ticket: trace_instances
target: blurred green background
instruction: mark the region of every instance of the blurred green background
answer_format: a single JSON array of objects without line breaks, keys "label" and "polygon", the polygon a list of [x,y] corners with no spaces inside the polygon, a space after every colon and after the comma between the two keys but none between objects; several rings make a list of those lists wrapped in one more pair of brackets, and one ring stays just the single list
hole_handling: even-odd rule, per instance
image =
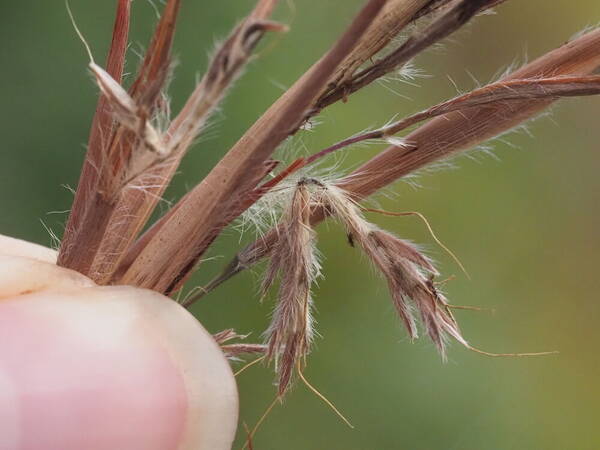
[{"label": "blurred green background", "polygon": [[[483,349],[500,352],[559,350],[561,355],[541,358],[486,358],[453,345],[448,364],[442,364],[431,343],[423,339],[411,345],[396,317],[384,284],[346,242],[338,226],[320,226],[319,235],[326,276],[314,291],[320,335],[305,375],[351,419],[357,429],[351,430],[302,385],[297,385],[284,404],[272,412],[254,439],[255,449],[558,450],[591,450],[600,448],[600,358],[598,354],[600,309],[598,272],[600,213],[600,152],[599,99],[562,100],[550,115],[530,125],[530,133],[513,134],[493,143],[496,159],[485,156],[457,159],[458,169],[421,175],[419,190],[401,182],[392,188],[393,196],[379,196],[382,206],[395,210],[418,210],[428,217],[441,239],[459,255],[473,279],[467,280],[415,219],[374,218],[384,227],[426,246],[439,261],[444,275],[458,275],[445,289],[453,303],[495,308],[497,313],[457,312],[467,339]],[[86,69],[86,57],[61,1],[0,1],[0,131],[2,138],[0,154],[0,232],[50,246],[50,238],[41,221],[60,236],[72,195],[63,185],[76,186],[97,92]],[[513,62],[535,57],[563,43],[574,33],[600,20],[600,3],[596,0],[513,0],[498,9],[498,15],[481,17],[439,48],[417,58],[416,65],[430,75],[413,85],[401,82],[386,84],[401,96],[377,84],[322,114],[323,125],[295,140],[299,151],[315,150],[366,127],[382,124],[396,114],[405,115],[475,86],[474,79],[485,83]],[[338,36],[362,2],[358,0],[296,0],[294,13],[284,1],[275,16],[293,27],[286,36],[270,36],[259,57],[233,89],[208,134],[188,155],[167,198],[173,201],[202,177],[281,91],[281,86],[289,86]],[[171,92],[177,110],[206,64],[208,51],[252,5],[250,0],[184,0],[175,49],[179,62]],[[267,325],[273,299],[259,304],[256,293],[257,272],[238,277],[192,309],[211,332],[231,326],[257,340]],[[72,9],[98,60],[103,60],[109,42],[114,1],[71,0]],[[253,426],[275,394],[272,371],[257,365],[240,376],[241,420]],[[132,40],[128,70],[134,71],[157,16],[149,1],[134,1]],[[217,258],[203,264],[190,286],[208,281],[241,244],[238,232],[227,230],[210,253]],[[377,146],[348,150],[344,165],[353,166],[382,148]]]}]

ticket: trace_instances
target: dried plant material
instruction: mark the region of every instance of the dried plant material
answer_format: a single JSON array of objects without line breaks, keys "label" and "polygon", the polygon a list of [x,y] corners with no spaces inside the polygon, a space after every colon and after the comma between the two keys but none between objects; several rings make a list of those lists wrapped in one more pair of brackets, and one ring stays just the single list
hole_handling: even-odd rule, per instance
[{"label": "dried plant material", "polygon": [[[379,209],[369,208],[363,207],[359,207],[364,211],[373,212],[384,215],[396,217],[411,216],[418,217],[425,225],[431,237],[457,264],[469,280],[470,276],[462,263],[459,259],[435,234],[429,222],[424,215],[416,211],[398,212],[391,212]],[[450,281],[452,277],[443,281],[434,283],[438,285],[444,284],[445,282]]]},{"label": "dried plant material", "polygon": [[[91,192],[98,177],[97,168],[102,162],[102,157],[106,136],[110,135],[113,125],[113,121],[110,109],[108,107],[106,98],[100,96],[92,123],[88,145],[88,150],[81,173],[78,191],[82,192],[74,200],[70,217],[63,238],[63,253],[67,252],[69,245],[69,241],[73,239],[75,234],[79,228],[84,213],[87,197]],[[116,14],[113,30],[112,40],[106,63],[106,71],[111,77],[120,82],[122,77],[128,41],[131,7],[131,0],[118,0]]]},{"label": "dried plant material", "polygon": [[424,16],[426,16],[435,12],[439,12],[439,11],[452,5],[457,0],[431,0],[422,8],[418,12],[415,16],[415,19],[418,19]]},{"label": "dried plant material", "polygon": [[[83,226],[84,216],[99,177],[98,169],[103,163],[103,155],[106,136],[110,136],[113,126],[113,119],[105,97],[101,96],[98,101],[96,111],[92,122],[87,152],[81,172],[78,188],[61,243],[59,258],[59,264],[71,268],[76,268],[77,261],[80,257],[74,244],[80,235]],[[129,32],[131,0],[118,0],[111,44],[106,64],[106,71],[113,78],[120,81],[122,77],[125,60],[125,53],[127,49]]]},{"label": "dried plant material", "polygon": [[468,346],[467,348],[471,351],[484,356],[493,357],[530,357],[545,356],[556,355],[561,353],[557,351],[535,352],[511,353],[495,353],[484,351],[474,347]]},{"label": "dried plant material", "polygon": [[279,374],[279,394],[283,395],[289,386],[294,367],[299,370],[309,351],[314,332],[312,328],[310,288],[319,273],[319,267],[314,249],[315,239],[310,223],[311,210],[318,207],[327,210],[331,216],[339,220],[345,228],[351,244],[357,243],[374,265],[386,278],[396,308],[412,340],[418,335],[412,311],[413,307],[419,312],[428,334],[444,358],[447,334],[468,347],[467,343],[462,337],[445,299],[437,289],[432,279],[438,273],[430,259],[417,250],[412,244],[378,228],[364,218],[358,205],[343,190],[315,179],[303,178],[297,182],[290,203],[277,226],[277,238],[270,256],[270,262],[263,279],[262,290],[264,294],[279,276],[281,280],[276,307],[271,324],[266,334],[268,346],[267,357],[276,361],[276,368]]},{"label": "dried plant material", "polygon": [[[450,112],[434,118],[411,133],[402,141],[403,147],[391,146],[336,183],[356,201],[364,199],[386,186],[428,164],[479,144],[518,125],[535,116],[553,103],[557,97],[568,92],[579,95],[580,90],[590,95],[597,87],[596,76],[590,76],[600,65],[600,30],[593,30],[535,60],[502,80],[477,90],[477,94],[461,96],[406,119],[409,122],[434,114],[438,111]],[[276,239],[276,231],[271,231],[239,252],[218,277],[207,286],[207,292],[215,288],[233,276],[251,266],[269,254]],[[533,98],[525,96],[521,99],[507,99],[513,95],[502,87],[515,83],[523,92],[535,93]],[[325,219],[328,214],[324,209],[315,209],[311,221],[313,225]],[[556,95],[543,96],[544,84],[557,87]],[[506,95],[505,99],[487,104],[486,100],[495,95]],[[451,109],[462,102],[473,105],[454,111]],[[534,87],[535,80],[542,80],[540,87]]]},{"label": "dried plant material", "polygon": [[369,259],[386,279],[396,310],[404,323],[411,339],[417,338],[418,334],[412,310],[416,309],[420,315],[427,333],[438,349],[443,358],[445,357],[446,336],[450,336],[465,346],[469,346],[461,334],[457,324],[447,306],[447,301],[437,289],[432,279],[438,273],[429,259],[418,251],[414,246],[386,231],[380,229],[366,220],[352,198],[344,191],[334,186],[325,185],[321,192],[320,205],[344,225],[351,240],[359,245]]},{"label": "dried plant material", "polygon": [[576,77],[561,76],[548,78],[499,81],[444,102],[375,130],[361,133],[345,139],[310,156],[295,161],[287,168],[271,180],[256,190],[255,196],[250,200],[253,202],[286,177],[300,169],[336,151],[367,140],[383,139],[395,147],[409,149],[412,145],[408,140],[394,135],[422,121],[455,111],[480,106],[489,105],[493,106],[503,102],[531,99],[557,99],[561,97],[596,95],[600,93],[600,76],[580,76]]},{"label": "dried plant material", "polygon": [[[325,74],[318,66],[325,64],[323,58],[256,123],[215,168],[208,177],[181,202],[185,207],[179,207],[157,226],[153,227],[150,235],[143,237],[134,247],[134,253],[126,256],[117,277],[112,278],[114,282],[139,283],[143,281],[144,285],[160,291],[169,292],[178,289],[200,257],[225,225],[240,214],[252,203],[253,195],[249,195],[249,201],[242,200],[245,196],[243,191],[256,184],[261,177],[256,175],[257,155],[252,153],[253,147],[263,152],[272,151],[287,135],[295,132],[303,122],[282,117],[282,124],[275,128],[271,127],[271,134],[281,135],[275,139],[264,132],[273,122],[274,115],[281,113],[281,105],[291,106],[289,99],[297,92],[304,88],[304,104],[311,105],[309,92],[305,90],[306,79],[312,74]],[[340,62],[330,73],[330,80],[340,76],[338,70],[350,74],[349,67],[354,67],[354,63],[347,64],[349,60],[365,60],[392,38],[395,33],[413,18],[413,14],[422,9],[426,5],[414,2],[387,2],[385,11],[372,0],[373,5],[366,7],[364,11],[379,9],[379,15],[375,18],[371,17],[371,38],[368,31],[362,37],[354,33],[354,45],[347,50],[346,62]],[[176,265],[165,266],[166,255],[158,249],[158,242],[169,242],[187,235],[192,236],[197,248],[190,248],[189,256]],[[449,33],[463,24],[475,13],[486,8],[493,3],[478,1],[476,6],[460,4],[453,9],[454,14],[445,14],[451,19],[441,20]],[[229,207],[221,203],[219,210],[227,211],[225,215],[217,213],[214,191],[216,183],[224,179],[236,180],[241,184],[222,198],[232,203]],[[142,265],[147,269],[159,263],[159,277],[176,279],[176,282],[159,281],[142,273]],[[178,229],[190,223],[189,229],[196,228],[194,233],[178,233],[176,237],[171,230],[162,229],[171,220],[176,221]],[[200,223],[194,224],[198,219],[190,218],[191,210],[212,210]],[[259,147],[261,133],[273,141],[266,146],[265,142]],[[231,177],[232,167],[240,167],[237,177]],[[307,107],[296,106],[292,114],[297,114]],[[393,33],[387,26],[398,27]],[[413,48],[425,49],[427,45]],[[316,112],[313,106],[309,114]],[[437,33],[440,39],[444,33]],[[229,162],[229,156],[236,159]],[[240,169],[246,163],[245,170]],[[180,272],[174,272],[178,266]],[[327,86],[332,86],[331,80]]]},{"label": "dried plant material", "polygon": [[171,49],[177,20],[181,4],[181,0],[167,0],[160,19],[153,36],[150,46],[147,50],[137,76],[131,88],[131,93],[133,97],[149,107],[153,106],[158,99],[164,86],[168,74],[171,57]]},{"label": "dried plant material", "polygon": [[380,51],[388,45],[415,17],[419,13],[432,3],[431,0],[388,0],[386,4],[365,34],[355,47],[351,53],[339,67],[334,74],[330,83],[334,86],[344,85],[353,76],[357,69],[372,58]]},{"label": "dried plant material", "polygon": [[[114,80],[93,63],[92,68],[104,95],[112,106],[113,115],[122,128],[117,127],[109,140],[97,169],[100,175],[92,203],[87,205],[86,222],[95,224],[96,232],[78,236],[68,248],[64,247],[60,261],[62,265],[75,267],[101,284],[109,281],[126,251],[148,219],[173,175],[183,155],[223,96],[250,57],[250,53],[265,31],[281,29],[278,25],[264,20],[260,14],[269,14],[275,4],[276,0],[261,0],[253,14],[238,26],[217,53],[207,73],[184,108],[163,136],[152,124],[152,115],[160,105],[158,101],[168,73],[170,49],[179,2],[170,0],[167,4],[130,95]],[[77,261],[68,260],[70,252],[77,255]],[[81,257],[81,248],[85,248],[85,257]],[[91,207],[102,203],[103,208]]]},{"label": "dried plant material", "polygon": [[499,81],[444,102],[375,130],[359,134],[343,140],[305,159],[304,165],[308,165],[333,152],[367,140],[383,139],[397,148],[409,149],[414,146],[409,139],[395,137],[394,135],[420,122],[455,111],[484,106],[496,107],[503,102],[508,102],[520,100],[555,99],[562,97],[583,96],[600,94],[600,76],[557,76],[557,77],[534,79],[522,79]]},{"label": "dried plant material", "polygon": [[138,182],[142,189],[128,189],[123,192],[110,227],[110,233],[116,235],[119,239],[108,239],[104,241],[94,265],[91,270],[99,281],[108,281],[119,277],[122,272],[116,273],[120,263],[130,261],[132,254],[125,254],[152,213],[173,176],[186,151],[201,131],[209,118],[250,59],[253,50],[266,31],[285,31],[285,26],[265,20],[271,13],[277,0],[261,0],[250,15],[235,28],[227,40],[219,47],[211,61],[207,72],[165,134],[165,150],[164,154],[149,158],[143,154],[137,160],[135,173],[141,178]]},{"label": "dried plant material", "polygon": [[[462,0],[432,0],[423,8],[419,11],[415,17],[417,19],[435,13],[442,13],[446,12]],[[482,7],[479,12],[482,13],[486,13],[491,9],[505,2],[507,0],[494,0],[486,3]]]},{"label": "dried plant material", "polygon": [[277,302],[269,328],[265,334],[268,347],[267,358],[275,361],[278,374],[278,391],[280,396],[284,394],[289,386],[294,368],[309,352],[314,333],[313,329],[311,287],[318,275],[320,267],[315,252],[315,234],[310,226],[311,204],[311,195],[308,185],[301,181],[297,185],[289,205],[280,222],[281,232],[271,254],[270,263],[264,277],[262,288],[263,292],[267,291],[279,275],[280,281]]},{"label": "dried plant material", "polygon": [[257,185],[263,173],[263,166],[275,150],[289,134],[289,130],[298,129],[304,117],[304,113],[323,89],[339,65],[351,51],[385,4],[385,0],[370,0],[335,46],[255,123],[251,128],[221,160],[201,183],[186,196],[185,201],[178,206],[172,215],[155,234],[118,281],[122,283],[143,286],[162,292],[170,293],[178,289],[196,265],[200,257],[226,224],[233,219],[232,213],[238,210],[237,204]]},{"label": "dried plant material", "polygon": [[213,335],[214,340],[219,344],[226,357],[230,359],[237,359],[238,356],[242,354],[257,354],[255,353],[263,354],[267,352],[267,348],[264,344],[241,343],[227,343],[233,340],[245,340],[249,335],[240,335],[232,329],[227,329]]},{"label": "dried plant material", "polygon": [[[142,175],[136,183],[143,188],[125,190],[115,211],[119,212],[113,218],[110,230],[118,239],[107,240],[99,251],[94,272],[99,274],[107,281],[115,277],[115,273],[129,248],[157,205],[175,173],[183,157],[227,92],[249,61],[253,50],[266,31],[281,31],[285,28],[278,24],[264,20],[264,16],[257,16],[256,9],[268,15],[276,2],[272,0],[263,0],[257,6],[254,13],[236,27],[229,37],[218,49],[211,61],[207,72],[201,80],[181,111],[170,125],[165,133],[165,151],[163,155],[141,155],[135,173]],[[271,6],[265,10],[265,5]]]},{"label": "dried plant material", "polygon": [[[170,295],[178,291],[221,231],[249,208],[260,209],[268,203],[275,227],[238,254],[221,275],[206,286],[192,289],[178,304],[187,307],[227,279],[266,256],[271,257],[262,284],[263,296],[278,283],[274,312],[262,343],[248,342],[232,328],[204,338],[217,343],[216,353],[236,362],[246,355],[258,355],[234,374],[238,375],[259,362],[274,363],[279,393],[247,438],[250,449],[255,431],[297,378],[352,427],[346,418],[306,378],[303,373],[315,334],[311,290],[321,271],[317,257],[315,225],[329,217],[341,223],[350,245],[357,248],[386,280],[394,307],[411,340],[424,330],[445,360],[448,343],[453,339],[472,352],[493,357],[539,356],[557,353],[490,353],[473,347],[464,339],[451,309],[482,309],[449,304],[440,289],[447,280],[437,281],[436,265],[417,247],[365,219],[365,211],[394,216],[415,215],[424,220],[432,236],[465,270],[453,253],[438,240],[425,218],[417,212],[395,213],[360,206],[359,201],[427,164],[476,145],[529,119],[560,98],[600,94],[600,30],[591,31],[504,78],[371,131],[358,133],[311,155],[299,157],[282,170],[272,155],[288,137],[308,128],[307,124],[323,109],[391,73],[409,67],[414,57],[505,0],[368,0],[339,40],[249,128],[202,182],[140,236],[188,149],[203,130],[225,95],[250,62],[258,43],[268,31],[285,31],[286,27],[269,20],[278,0],[257,0],[251,13],[235,26],[209,60],[208,69],[172,122],[166,88],[171,69],[171,48],[181,0],[167,0],[136,78],[128,91],[121,82],[129,29],[130,0],[117,0],[117,14],[106,69],[97,65],[80,31],[74,26],[90,57],[90,68],[101,92],[89,139],[89,145],[79,185],[58,258],[58,264],[89,276],[96,284],[130,284]],[[325,182],[313,177],[311,164],[340,149],[368,140],[382,140],[392,145],[348,175]],[[402,43],[395,43],[400,33],[422,18]],[[410,133],[405,131],[424,121],[428,122]]]},{"label": "dried plant material", "polygon": [[109,106],[111,107],[115,120],[136,134],[146,147],[161,157],[165,156],[165,151],[162,138],[159,133],[147,119],[144,112],[121,86],[118,82],[114,80],[111,76],[95,63],[91,63],[90,68],[96,79],[103,95],[107,98]]},{"label": "dried plant material", "polygon": [[427,333],[438,349],[444,359],[446,355],[445,350],[446,341],[445,336],[449,335],[465,346],[467,345],[459,330],[456,322],[446,306],[446,300],[433,283],[432,277],[428,277],[422,273],[414,262],[397,252],[397,248],[401,246],[397,238],[389,233],[375,230],[369,234],[367,239],[360,241],[363,249],[372,262],[379,268],[386,279],[397,311],[404,322],[412,339],[417,338],[417,333],[409,304],[409,298],[414,303],[417,310],[420,314]]},{"label": "dried plant material", "polygon": [[[296,105],[291,111],[293,116],[306,109],[311,103],[311,96],[305,87],[306,81],[315,73],[322,76],[321,86],[324,86],[325,71],[316,68],[323,65],[326,59],[322,59],[265,113],[213,170],[204,181],[189,193],[169,218],[153,229],[151,235],[141,238],[145,246],[136,245],[136,254],[126,256],[127,266],[123,266],[114,282],[139,284],[163,292],[169,293],[179,288],[206,249],[224,226],[247,208],[247,201],[239,199],[251,195],[245,192],[258,182],[256,166],[261,165],[265,158],[287,135],[296,131],[303,121],[292,120],[281,112],[282,105],[286,105],[288,112],[293,103],[289,100],[302,90],[304,94],[301,98],[306,106]],[[405,62],[437,40],[446,36],[466,22],[475,14],[497,2],[479,0],[471,3],[460,2],[433,25],[422,36],[411,38],[403,48],[410,49],[402,53],[406,58]],[[373,11],[382,11],[381,6],[373,0],[363,11],[364,18],[355,22],[356,27],[362,27],[361,33],[346,34],[353,43],[345,51],[350,55],[359,43],[368,21],[374,22]],[[189,255],[176,264],[171,263],[179,260],[179,255],[170,254],[173,250],[158,249],[162,242],[178,242],[183,239],[197,243],[188,250]],[[382,67],[392,70],[401,63],[394,59],[394,64],[384,58]],[[230,180],[231,190],[214,188],[224,179]],[[202,219],[194,218],[192,214],[196,210],[210,211]],[[339,61],[328,73],[331,80],[337,70],[345,65]],[[312,115],[324,106],[317,101],[308,114]],[[168,229],[169,220],[177,224],[175,229]],[[341,56],[340,52],[332,52],[335,56]],[[314,92],[319,92],[318,85]],[[189,231],[181,232],[187,227]],[[261,136],[266,140],[261,142]],[[145,272],[155,273],[150,275]]]},{"label": "dried plant material", "polygon": [[[462,109],[435,118],[408,135],[406,139],[412,146],[408,149],[393,147],[388,148],[360,167],[340,182],[340,186],[352,193],[357,198],[363,198],[404,176],[430,163],[476,145],[508,130],[535,116],[554,102],[554,98],[527,99],[497,103],[493,107],[489,104],[477,107]],[[594,30],[528,64],[505,78],[504,81],[564,76],[569,77],[585,76],[594,72],[600,65],[600,30]]]},{"label": "dried plant material", "polygon": [[[313,393],[331,409],[349,428],[354,429],[354,427],[346,417],[337,409],[333,403],[329,400],[308,381],[302,371],[300,365],[298,365],[297,370],[298,376],[308,389]],[[282,397],[278,394],[273,401],[272,401],[251,431],[249,431],[247,426],[244,424],[247,434],[247,438],[242,450],[246,448],[252,450],[252,441],[259,428],[270,413],[277,404],[282,402]],[[234,375],[237,375],[258,362],[263,358],[258,358],[245,366]]]},{"label": "dried plant material", "polygon": [[366,86],[374,81],[406,64],[417,55],[432,45],[448,36],[463,26],[475,15],[498,4],[498,0],[462,0],[450,2],[450,8],[424,30],[415,32],[398,48],[366,68],[357,73],[343,83],[332,87],[320,97],[315,106],[313,114]]},{"label": "dried plant material", "polygon": [[240,343],[238,344],[234,344],[222,345],[221,348],[227,358],[232,359],[237,359],[240,355],[245,354],[265,354],[267,351],[267,346],[263,344]]},{"label": "dried plant material", "polygon": [[[325,210],[345,227],[350,245],[358,245],[373,264],[386,279],[394,305],[412,340],[417,338],[418,334],[414,312],[418,313],[425,330],[445,361],[447,341],[452,338],[469,350],[483,355],[497,357],[515,357],[552,355],[558,352],[514,353],[493,353],[484,351],[472,346],[465,340],[451,311],[452,307],[439,290],[434,279],[438,272],[429,258],[424,255],[412,244],[399,238],[369,222],[363,217],[360,206],[342,189],[315,179],[304,178],[299,181],[291,203],[278,227],[278,238],[273,248],[269,266],[263,281],[263,293],[272,285],[277,275],[281,274],[282,282],[279,293],[279,302],[269,331],[278,330],[280,336],[285,336],[285,341],[277,346],[282,349],[280,359],[276,359],[280,364],[279,394],[284,395],[290,382],[291,372],[288,365],[295,362],[299,376],[308,351],[296,352],[298,339],[303,344],[305,335],[313,335],[312,327],[298,333],[298,323],[303,324],[310,320],[310,287],[319,270],[315,262],[311,271],[307,260],[314,259],[312,231],[309,220],[311,209],[318,208]],[[299,227],[293,227],[294,209],[301,206],[308,212],[301,222],[305,233],[311,233],[303,239]],[[266,357],[271,357],[272,341],[270,341]],[[304,310],[300,299],[309,298]],[[391,215],[402,215],[379,210],[374,211]],[[312,193],[307,189],[308,184],[315,187]],[[299,192],[303,197],[300,205],[298,196]],[[300,243],[310,238],[311,243]]]},{"label": "dried plant material", "polygon": [[201,130],[210,114],[218,104],[250,58],[253,50],[265,32],[270,31],[285,31],[286,27],[280,24],[250,17],[236,28],[231,35],[220,47],[213,58],[207,72],[202,81],[198,85],[181,112],[173,122],[169,130],[169,149],[174,154],[179,153],[182,148],[187,148]]},{"label": "dried plant material", "polygon": [[[77,190],[59,253],[58,264],[81,272],[100,282],[104,281],[93,274],[92,265],[107,234],[107,228],[116,206],[116,195],[114,191],[126,177],[123,173],[123,167],[128,167],[129,158],[136,142],[135,132],[131,132],[125,125],[115,126],[106,96],[102,96],[99,101],[98,112],[93,121],[89,145]],[[167,75],[170,51],[180,0],[168,0],[137,77],[130,91],[130,95],[149,119],[157,105],[157,100]],[[127,45],[130,1],[119,1],[112,45],[107,66],[107,72],[118,84],[121,80],[122,71]]]},{"label": "dried plant material", "polygon": [[213,334],[213,339],[220,345],[225,344],[225,343],[235,339],[243,339],[247,337],[246,335],[241,335],[237,333],[234,329],[225,329],[220,332]]}]

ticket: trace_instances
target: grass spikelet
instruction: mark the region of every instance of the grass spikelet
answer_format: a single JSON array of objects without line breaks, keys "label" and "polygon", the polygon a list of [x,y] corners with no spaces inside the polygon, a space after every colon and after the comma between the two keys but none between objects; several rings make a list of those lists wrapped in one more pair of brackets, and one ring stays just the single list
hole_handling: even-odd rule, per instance
[{"label": "grass spikelet", "polygon": [[439,350],[441,355],[445,357],[446,334],[450,336],[466,346],[466,342],[459,331],[458,326],[447,306],[447,301],[434,285],[433,278],[438,272],[429,259],[407,242],[386,231],[380,229],[366,220],[362,215],[359,208],[346,192],[334,186],[326,186],[323,190],[323,203],[325,208],[346,227],[347,233],[352,236],[352,241],[357,242],[367,257],[386,279],[394,305],[412,340],[417,338],[418,334],[413,313],[413,308],[419,312],[426,331]]},{"label": "grass spikelet", "polygon": [[296,364],[309,353],[314,333],[313,329],[311,287],[319,273],[319,264],[315,252],[315,234],[310,225],[311,203],[311,193],[306,182],[300,181],[297,185],[288,208],[284,213],[280,223],[281,229],[278,240],[273,250],[268,268],[261,286],[264,294],[271,286],[278,275],[280,280],[277,302],[269,328],[265,334],[268,347],[267,356],[270,360],[275,360],[278,374],[278,395],[283,395],[288,388]]}]

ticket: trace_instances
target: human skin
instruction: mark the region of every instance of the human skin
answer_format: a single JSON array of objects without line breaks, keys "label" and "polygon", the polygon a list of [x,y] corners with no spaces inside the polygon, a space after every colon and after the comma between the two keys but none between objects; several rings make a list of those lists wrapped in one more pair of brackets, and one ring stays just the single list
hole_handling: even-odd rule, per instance
[{"label": "human skin", "polygon": [[0,450],[204,450],[231,449],[237,423],[238,401],[236,386],[229,364],[213,338],[194,317],[172,300],[152,291],[126,286],[99,286],[79,273],[56,266],[56,253],[50,249],[0,235]]}]

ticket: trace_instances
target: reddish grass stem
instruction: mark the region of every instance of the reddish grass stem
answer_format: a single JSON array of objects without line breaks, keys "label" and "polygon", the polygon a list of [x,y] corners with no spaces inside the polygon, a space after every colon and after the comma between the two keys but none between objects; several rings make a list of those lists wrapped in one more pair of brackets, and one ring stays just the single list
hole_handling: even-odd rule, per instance
[{"label": "reddish grass stem", "polygon": [[[391,146],[339,181],[338,186],[349,192],[356,201],[362,200],[388,185],[428,164],[474,146],[514,127],[535,116],[556,101],[556,97],[544,97],[487,104],[461,109],[434,118],[407,136],[405,141],[411,144],[405,148]],[[600,30],[593,30],[528,64],[501,81],[508,82],[515,80],[552,78],[560,84],[560,77],[572,77],[576,79],[595,80],[595,77],[585,78],[600,66]],[[224,268],[223,272],[206,286],[205,294],[268,255],[277,235],[277,231],[271,231],[239,252],[231,262]],[[315,225],[327,217],[327,212],[320,208],[314,212],[311,222]]]}]

